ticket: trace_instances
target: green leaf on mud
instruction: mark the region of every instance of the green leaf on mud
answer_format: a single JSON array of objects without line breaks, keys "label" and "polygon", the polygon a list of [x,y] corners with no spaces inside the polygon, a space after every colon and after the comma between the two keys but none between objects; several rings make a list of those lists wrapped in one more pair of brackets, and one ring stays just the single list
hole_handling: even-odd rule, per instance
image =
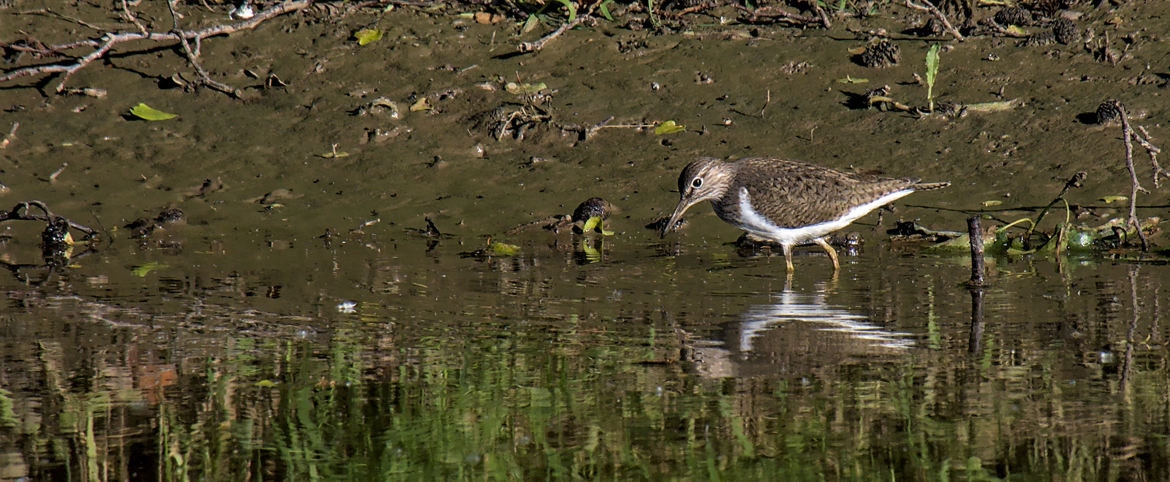
[{"label": "green leaf on mud", "polygon": [[427,97],[422,97],[410,106],[409,111],[414,112],[432,110],[432,106],[430,105]]},{"label": "green leaf on mud", "polygon": [[929,49],[926,55],[926,79],[928,86],[934,86],[936,75],[939,68],[939,56],[940,44],[934,44]]},{"label": "green leaf on mud", "polygon": [[613,236],[614,232],[605,229],[603,219],[599,216],[591,216],[584,224],[582,228],[582,232],[585,233],[592,231],[596,231],[604,236]]},{"label": "green leaf on mud", "polygon": [[491,255],[498,256],[513,256],[519,253],[520,249],[520,246],[499,242],[492,242],[488,249]]},{"label": "green leaf on mud", "polygon": [[611,22],[615,20],[609,12],[609,5],[613,4],[615,0],[605,0],[599,5],[598,9],[604,18]]},{"label": "green leaf on mud", "polygon": [[556,0],[560,3],[563,4],[568,11],[568,15],[567,22],[573,22],[576,18],[576,12],[577,10],[576,5],[569,0]]},{"label": "green leaf on mud", "polygon": [[868,83],[870,80],[863,78],[853,78],[847,75],[846,77],[837,80],[838,83],[847,84],[855,84]]},{"label": "green leaf on mud", "polygon": [[680,125],[672,120],[667,120],[655,127],[654,132],[657,135],[661,135],[674,133],[683,131],[686,129],[684,125]]},{"label": "green leaf on mud", "polygon": [[1026,37],[1028,33],[1020,27],[1015,25],[1009,25],[1006,29],[1006,33],[1012,36],[1019,37]]},{"label": "green leaf on mud", "polygon": [[998,112],[1010,110],[1016,106],[1016,99],[970,104],[964,105],[968,112],[975,112],[979,113],[992,112]]},{"label": "green leaf on mud", "polygon": [[527,33],[531,31],[535,28],[539,21],[538,17],[534,14],[530,14],[525,21],[521,29],[521,33]]},{"label": "green leaf on mud", "polygon": [[1107,204],[1111,204],[1115,202],[1126,201],[1129,199],[1127,196],[1115,195],[1110,196],[1105,196],[1100,199]]},{"label": "green leaf on mud", "polygon": [[145,277],[151,272],[155,270],[166,268],[168,267],[167,265],[151,261],[153,262],[148,262],[142,265],[137,266],[132,269],[132,274],[140,278]]},{"label": "green leaf on mud", "polygon": [[[326,159],[335,159],[347,157],[351,154],[344,151],[338,151],[334,150],[334,151],[324,153],[317,156]],[[270,206],[273,207],[283,207],[282,203],[275,203]]]},{"label": "green leaf on mud", "polygon": [[582,228],[583,232],[588,232],[593,230],[597,228],[601,223],[603,219],[599,216],[592,216],[587,220]]},{"label": "green leaf on mud", "polygon": [[982,202],[982,206],[985,207],[989,207],[998,206],[1002,204],[1002,201],[998,200],[988,200]]},{"label": "green leaf on mud", "polygon": [[376,29],[361,29],[353,35],[357,39],[359,46],[363,46],[381,39],[383,36],[383,32]]},{"label": "green leaf on mud", "polygon": [[131,114],[141,119],[149,121],[155,121],[168,120],[176,117],[179,115],[164,112],[150,107],[144,103],[139,103],[130,110]]}]

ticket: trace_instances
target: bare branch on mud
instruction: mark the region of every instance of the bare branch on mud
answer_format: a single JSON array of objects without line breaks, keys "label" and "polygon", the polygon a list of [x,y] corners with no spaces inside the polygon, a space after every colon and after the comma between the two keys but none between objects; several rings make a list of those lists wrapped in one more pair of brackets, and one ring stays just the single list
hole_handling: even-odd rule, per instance
[{"label": "bare branch on mud", "polygon": [[781,8],[772,6],[765,6],[754,9],[749,9],[740,5],[736,5],[736,8],[750,15],[749,21],[757,21],[761,18],[779,18],[795,22],[801,24],[814,24],[821,23],[825,28],[829,28],[829,22],[827,16],[823,15],[819,18],[806,16],[790,12]]},{"label": "bare branch on mud", "polygon": [[925,3],[925,5],[916,4],[913,0],[905,0],[905,5],[909,8],[928,12],[931,14],[943,24],[945,30],[953,36],[959,41],[965,40],[964,36],[950,23],[942,12],[929,0],[918,0]]},{"label": "bare branch on mud", "polygon": [[[32,200],[19,203],[10,210],[6,211],[0,210],[0,222],[19,220],[46,221],[51,223],[60,220],[64,220],[70,228],[80,231],[88,237],[92,237],[97,234],[96,230],[74,222],[68,219],[53,213],[43,202],[36,200]],[[34,214],[29,211],[34,207],[40,210],[44,214]]]},{"label": "bare branch on mud", "polygon": [[141,31],[135,32],[105,33],[99,38],[46,47],[34,53],[41,55],[54,55],[66,50],[84,47],[93,47],[93,51],[77,59],[73,63],[66,62],[20,68],[0,74],[0,83],[24,77],[52,73],[63,73],[62,78],[55,88],[56,93],[62,93],[68,80],[74,73],[107,54],[115,46],[121,43],[139,40],[162,41],[195,41],[197,46],[201,39],[253,29],[261,23],[277,16],[303,9],[312,4],[312,0],[294,0],[281,3],[261,12],[249,19],[236,23],[212,26],[197,30],[177,30],[169,32],[148,32],[132,17],[127,20],[138,26]]},{"label": "bare branch on mud", "polygon": [[1137,130],[1142,134],[1140,135],[1134,134],[1134,139],[1146,149],[1151,161],[1153,181],[1155,188],[1159,188],[1159,178],[1163,176],[1170,178],[1170,173],[1162,168],[1158,163],[1157,156],[1161,151],[1158,147],[1154,146],[1149,140],[1151,138],[1144,126],[1137,126]]},{"label": "bare branch on mud", "polygon": [[715,8],[719,6],[716,2],[710,1],[705,1],[698,4],[687,7],[673,13],[667,12],[662,12],[660,15],[675,19],[680,19],[686,15],[703,11]]},{"label": "bare branch on mud", "polygon": [[[213,89],[224,93],[236,99],[242,99],[242,91],[224,83],[212,79],[205,69],[199,64],[198,59],[201,49],[201,41],[198,37],[194,39],[195,49],[192,49],[188,40],[181,35],[178,35],[180,44],[188,61],[195,70],[199,78],[200,83]],[[173,32],[177,33],[182,32],[178,20],[183,17],[175,10],[173,1],[167,0],[168,7],[173,19],[174,28]]]},{"label": "bare branch on mud", "polygon": [[522,53],[536,52],[544,48],[547,43],[553,40],[569,30],[587,20],[592,20],[592,17],[588,14],[578,15],[572,20],[566,22],[552,32],[538,40],[533,42],[523,42],[518,45],[518,51]]},{"label": "bare branch on mud", "polygon": [[576,124],[561,125],[560,128],[563,134],[569,132],[578,134],[578,141],[586,141],[593,137],[597,132],[606,127],[611,127],[608,125],[614,118],[614,116],[610,116],[598,123],[591,126],[583,126]]},{"label": "bare branch on mud", "polygon": [[[1131,193],[1129,201],[1129,209],[1127,222],[1136,230],[1141,242],[1143,251],[1148,251],[1149,244],[1136,215],[1136,199],[1139,192],[1149,192],[1145,188],[1141,187],[1134,167],[1132,139],[1137,138],[1128,120],[1128,115],[1123,105],[1119,101],[1111,100],[1112,105],[1118,110],[1123,132],[1123,140],[1125,148],[1126,166],[1130,175],[1131,185]],[[1153,157],[1157,154],[1148,150]],[[1154,178],[1157,179],[1157,173]]]},{"label": "bare branch on mud", "polygon": [[831,28],[831,23],[827,14],[823,8],[821,7],[819,2],[814,2],[814,7],[816,12],[820,18],[825,29]]}]

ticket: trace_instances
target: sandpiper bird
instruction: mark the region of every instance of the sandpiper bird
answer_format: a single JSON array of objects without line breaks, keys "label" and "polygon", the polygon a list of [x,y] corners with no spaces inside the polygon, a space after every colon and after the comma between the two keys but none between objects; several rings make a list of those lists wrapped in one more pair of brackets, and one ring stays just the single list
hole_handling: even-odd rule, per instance
[{"label": "sandpiper bird", "polygon": [[847,173],[797,161],[758,157],[729,162],[713,158],[702,158],[685,167],[678,180],[680,200],[661,232],[663,238],[690,207],[703,201],[710,201],[716,214],[723,220],[745,231],[752,237],[781,244],[788,271],[793,271],[791,246],[813,241],[822,247],[832,259],[835,270],[839,270],[838,258],[833,248],[824,240],[824,236],[842,228],[875,209],[916,191],[938,189],[948,186],[950,182],[922,183],[915,179],[899,179]]}]

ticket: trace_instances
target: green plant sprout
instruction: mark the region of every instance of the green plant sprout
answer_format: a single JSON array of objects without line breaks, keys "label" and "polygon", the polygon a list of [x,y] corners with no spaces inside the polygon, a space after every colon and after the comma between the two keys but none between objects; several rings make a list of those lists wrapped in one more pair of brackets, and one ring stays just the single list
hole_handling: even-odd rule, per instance
[{"label": "green plant sprout", "polygon": [[926,55],[926,79],[928,90],[927,94],[928,104],[928,111],[933,112],[934,103],[933,100],[933,87],[939,67],[939,56],[940,44],[935,44],[931,46]]}]

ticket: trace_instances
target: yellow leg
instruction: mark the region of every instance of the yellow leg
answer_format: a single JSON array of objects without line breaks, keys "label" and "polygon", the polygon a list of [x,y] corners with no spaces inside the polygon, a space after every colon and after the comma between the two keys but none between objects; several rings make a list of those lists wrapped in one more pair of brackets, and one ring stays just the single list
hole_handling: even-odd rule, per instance
[{"label": "yellow leg", "polygon": [[794,271],[794,267],[792,261],[791,245],[785,244],[781,244],[785,258],[788,273],[792,273]]},{"label": "yellow leg", "polygon": [[832,260],[834,267],[835,271],[839,271],[839,265],[838,258],[836,254],[834,249],[822,238],[817,238],[813,240],[824,249],[828,254]]}]

